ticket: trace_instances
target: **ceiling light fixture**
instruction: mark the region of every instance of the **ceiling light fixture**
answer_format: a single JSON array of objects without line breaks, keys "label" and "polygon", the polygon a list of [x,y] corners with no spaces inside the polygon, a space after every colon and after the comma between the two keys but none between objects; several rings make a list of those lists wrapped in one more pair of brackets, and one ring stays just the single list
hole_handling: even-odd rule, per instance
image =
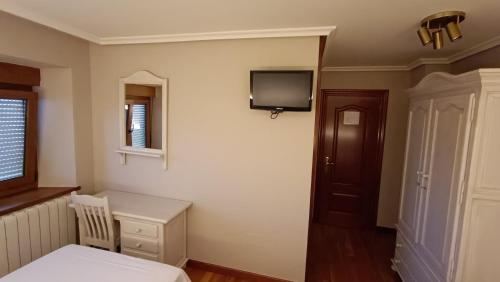
[{"label": "ceiling light fixture", "polygon": [[444,45],[443,38],[443,33],[441,29],[438,30],[433,32],[433,48],[436,50],[442,49]]},{"label": "ceiling light fixture", "polygon": [[428,31],[430,30],[425,27],[420,27],[418,31],[417,32],[421,41],[424,46],[427,45],[432,42],[432,38],[430,32]]},{"label": "ceiling light fixture", "polygon": [[446,29],[449,37],[451,41],[454,41],[462,37],[462,34],[459,26],[458,23],[454,22],[451,22],[446,25]]},{"label": "ceiling light fixture", "polygon": [[465,18],[465,12],[459,11],[444,11],[429,16],[423,19],[420,24],[420,28],[418,29],[417,33],[423,45],[427,45],[432,42],[435,50],[441,49],[444,45],[442,28],[445,28],[449,37],[452,42],[462,37],[462,34],[459,25]]}]

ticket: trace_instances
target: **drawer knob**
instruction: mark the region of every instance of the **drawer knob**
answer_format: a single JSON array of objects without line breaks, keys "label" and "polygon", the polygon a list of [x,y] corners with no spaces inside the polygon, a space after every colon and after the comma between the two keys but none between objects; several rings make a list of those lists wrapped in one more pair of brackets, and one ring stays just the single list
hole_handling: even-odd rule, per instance
[{"label": "drawer knob", "polygon": [[135,246],[138,248],[141,248],[142,246],[143,245],[139,242],[138,244],[137,242]]},{"label": "drawer knob", "polygon": [[136,229],[136,233],[141,233],[142,231],[142,229],[138,228]]}]

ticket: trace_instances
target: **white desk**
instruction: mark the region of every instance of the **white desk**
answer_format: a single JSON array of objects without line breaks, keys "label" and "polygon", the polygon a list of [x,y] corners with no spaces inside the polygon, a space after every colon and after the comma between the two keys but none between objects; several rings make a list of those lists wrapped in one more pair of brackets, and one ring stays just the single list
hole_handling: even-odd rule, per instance
[{"label": "white desk", "polygon": [[109,190],[105,190],[96,194],[97,198],[107,196],[109,201],[111,212],[114,219],[120,222],[121,253],[133,256],[161,262],[176,266],[181,267],[187,262],[187,244],[186,240],[187,218],[187,209],[193,204],[190,202],[173,199]]}]

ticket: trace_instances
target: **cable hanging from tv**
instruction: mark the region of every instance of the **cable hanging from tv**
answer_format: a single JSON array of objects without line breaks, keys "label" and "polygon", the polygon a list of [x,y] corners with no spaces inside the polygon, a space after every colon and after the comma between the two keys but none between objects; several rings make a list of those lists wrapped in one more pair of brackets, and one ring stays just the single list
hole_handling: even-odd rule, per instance
[{"label": "cable hanging from tv", "polygon": [[272,119],[276,119],[284,110],[283,108],[277,108],[273,110],[271,110],[270,118]]}]

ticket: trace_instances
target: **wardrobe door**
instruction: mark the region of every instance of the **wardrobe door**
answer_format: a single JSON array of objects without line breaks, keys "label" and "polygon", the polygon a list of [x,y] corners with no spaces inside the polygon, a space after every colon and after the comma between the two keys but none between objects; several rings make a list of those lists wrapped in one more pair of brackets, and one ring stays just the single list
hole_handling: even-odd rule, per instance
[{"label": "wardrobe door", "polygon": [[425,162],[424,160],[430,121],[430,116],[432,104],[432,100],[425,100],[423,101],[411,102],[409,111],[405,159],[405,164],[403,172],[403,176],[401,197],[399,217],[399,230],[404,233],[407,239],[413,242],[417,241],[418,237],[420,201],[421,194],[419,186],[420,181]]},{"label": "wardrobe door", "polygon": [[422,223],[421,233],[417,246],[417,250],[426,263],[441,280],[446,281],[450,273],[455,242],[456,227],[458,219],[459,203],[459,195],[461,191],[464,174],[470,127],[470,116],[474,95],[462,95],[458,96],[435,99],[432,110],[430,144],[428,152],[428,173],[424,172],[421,184],[422,194],[424,204],[421,217]]}]

